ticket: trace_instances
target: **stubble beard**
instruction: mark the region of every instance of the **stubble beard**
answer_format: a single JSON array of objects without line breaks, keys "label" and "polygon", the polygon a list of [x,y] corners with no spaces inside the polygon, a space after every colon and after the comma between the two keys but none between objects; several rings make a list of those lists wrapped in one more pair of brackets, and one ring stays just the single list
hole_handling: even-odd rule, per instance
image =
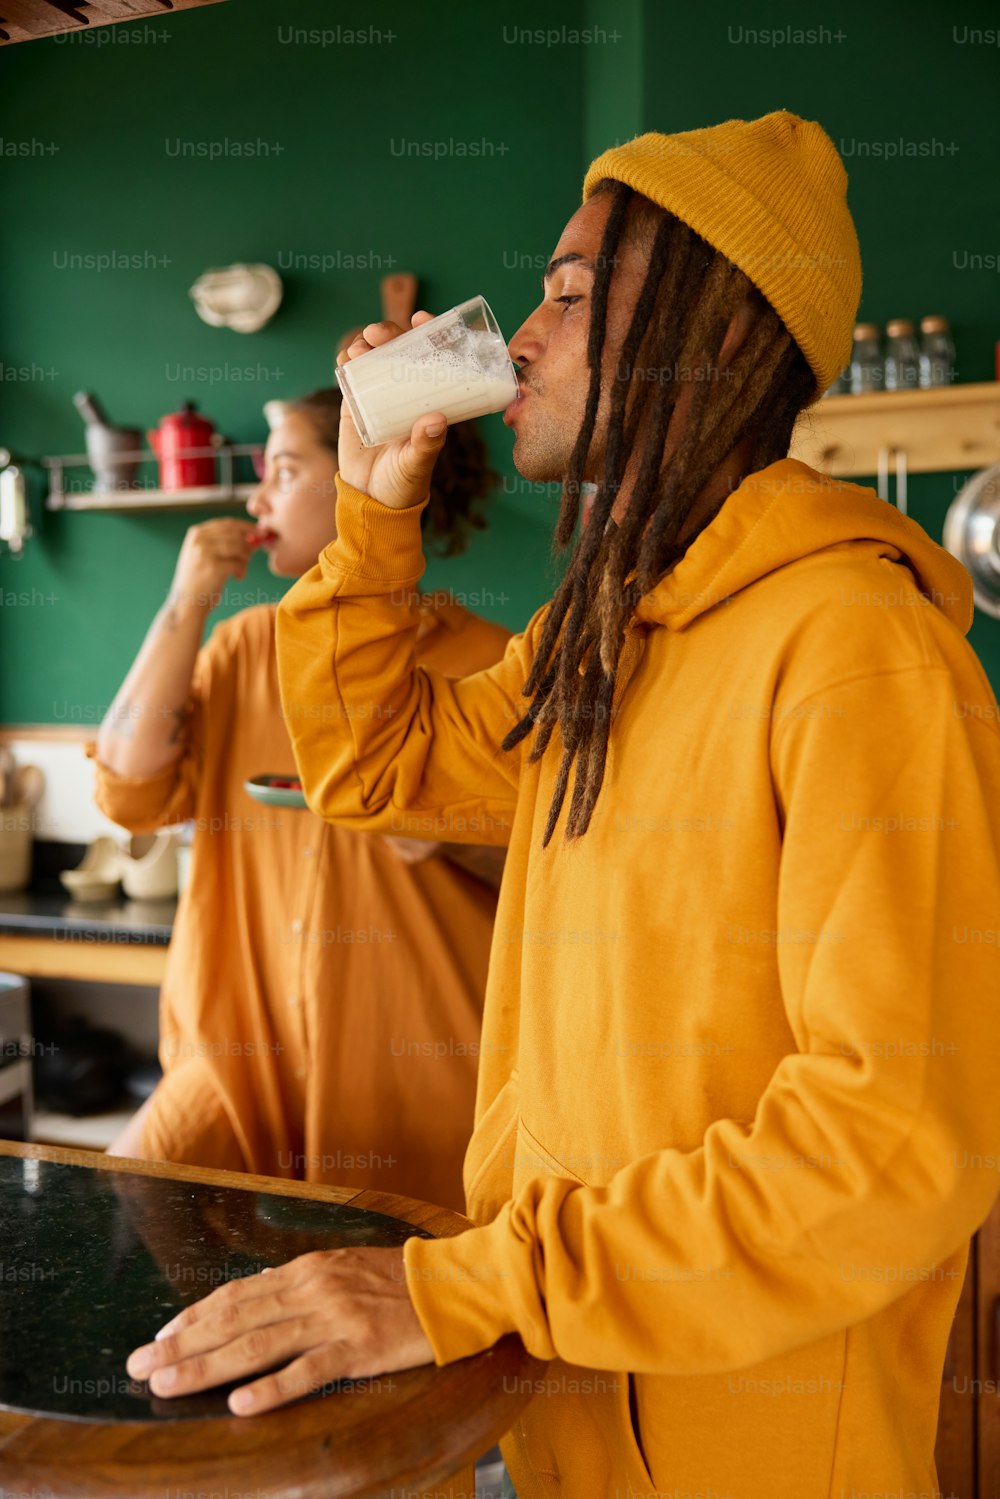
[{"label": "stubble beard", "polygon": [[[561,411],[555,418],[551,410],[532,410],[531,406],[545,399],[531,387],[527,387],[531,392],[520,427],[516,432],[512,456],[514,464],[520,474],[529,481],[545,483],[562,483],[567,475],[582,416]],[[598,448],[598,435],[596,431],[588,458],[584,480],[602,461]]]},{"label": "stubble beard", "polygon": [[549,483],[560,482],[566,477],[573,445],[560,435],[549,430],[542,433],[523,434],[516,437],[512,455],[515,467],[524,478],[533,482]]}]

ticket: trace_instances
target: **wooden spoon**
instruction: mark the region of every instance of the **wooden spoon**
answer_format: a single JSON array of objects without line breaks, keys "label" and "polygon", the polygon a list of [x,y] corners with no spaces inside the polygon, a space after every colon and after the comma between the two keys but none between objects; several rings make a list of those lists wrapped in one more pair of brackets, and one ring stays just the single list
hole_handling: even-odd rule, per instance
[{"label": "wooden spoon", "polygon": [[392,321],[405,328],[409,326],[410,320],[416,308],[418,285],[417,278],[413,273],[401,273],[383,277],[380,284],[383,318]]},{"label": "wooden spoon", "polygon": [[7,745],[3,744],[0,748],[0,806],[9,805],[8,798],[11,793],[11,782],[16,769],[16,763],[14,755]]},{"label": "wooden spoon", "polygon": [[[400,272],[381,278],[380,288],[383,320],[392,321],[406,329],[416,308],[418,291],[418,278],[412,273]],[[339,340],[335,353],[335,367],[337,354],[345,350],[361,331],[363,327],[356,327],[345,333]]]}]

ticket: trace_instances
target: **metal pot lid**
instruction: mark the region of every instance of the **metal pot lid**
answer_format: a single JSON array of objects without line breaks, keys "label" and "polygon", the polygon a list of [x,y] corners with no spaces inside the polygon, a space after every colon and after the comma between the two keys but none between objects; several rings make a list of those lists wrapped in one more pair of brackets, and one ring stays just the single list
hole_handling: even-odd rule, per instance
[{"label": "metal pot lid", "polygon": [[965,566],[973,580],[975,605],[992,617],[1000,618],[1000,462],[975,474],[961,489],[949,509],[944,522],[943,539],[945,548]]}]

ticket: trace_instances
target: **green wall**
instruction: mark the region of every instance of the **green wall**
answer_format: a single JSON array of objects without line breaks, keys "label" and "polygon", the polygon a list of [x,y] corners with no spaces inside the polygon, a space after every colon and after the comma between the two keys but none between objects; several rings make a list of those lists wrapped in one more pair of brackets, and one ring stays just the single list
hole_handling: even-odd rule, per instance
[{"label": "green wall", "polygon": [[[224,5],[96,31],[86,40],[44,40],[0,52],[0,138],[56,147],[52,154],[0,158],[3,203],[0,360],[34,378],[0,381],[0,443],[28,455],[81,452],[82,427],[71,400],[80,387],[97,391],[114,421],[146,427],[190,396],[233,441],[265,437],[262,403],[331,382],[335,343],[343,330],[378,314],[380,276],[396,268],[420,273],[423,305],[441,309],[482,290],[510,333],[537,301],[539,267],[577,203],[583,146],[579,103],[584,62],[579,48],[508,44],[503,29],[537,24],[531,0],[466,5],[386,3],[366,9],[319,0],[230,0]],[[169,514],[136,517],[42,512],[40,482],[32,493],[37,533],[21,559],[0,558],[0,722],[97,721],[109,703],[165,590],[189,519]],[[518,627],[552,588],[547,545],[556,503],[519,479],[509,463],[510,436],[495,417],[482,424],[504,482],[489,529],[458,562],[431,564],[426,582],[481,596],[479,612]],[[284,264],[285,303],[273,323],[252,337],[209,327],[198,320],[186,291],[202,270],[240,260]],[[236,603],[278,596],[284,586],[255,558]],[[383,40],[364,44],[297,42],[297,32],[374,27]],[[67,257],[138,256],[141,269],[79,270]],[[178,155],[178,140],[230,152],[219,160]],[[402,142],[441,143],[441,158],[401,156]],[[550,7],[557,24],[573,24],[577,6]],[[246,141],[269,149],[241,159],[232,152]],[[450,142],[480,145],[480,156],[459,156]],[[202,379],[177,379],[178,365],[206,371]]]},{"label": "green wall", "polygon": [[[895,0],[840,0],[835,7],[776,1],[754,11],[728,0],[725,4],[694,6],[648,5],[642,84],[644,129],[681,130],[714,118],[751,118],[781,107],[821,121],[842,153],[849,180],[849,200],[860,239],[864,278],[860,317],[884,325],[889,318],[940,313],[950,317],[957,348],[957,378],[967,383],[994,379],[994,344],[1000,337],[1000,280],[995,272],[963,269],[964,251],[996,255],[1000,245],[996,152],[1000,47],[956,41],[977,28],[998,37],[995,0],[961,0],[953,6]],[[940,542],[945,512],[969,473],[910,476],[908,512]],[[1000,622],[977,612],[970,636],[996,690],[1000,690]],[[813,29],[817,39],[795,44],[787,28]]]},{"label": "green wall", "polygon": [[[379,277],[394,268],[419,272],[424,304],[437,309],[481,289],[510,334],[537,299],[538,269],[577,203],[582,169],[600,147],[646,128],[673,130],[784,107],[819,118],[844,150],[865,265],[864,316],[877,320],[941,310],[954,320],[961,380],[991,379],[998,320],[996,276],[955,266],[961,251],[996,252],[995,165],[990,145],[998,49],[956,42],[954,28],[996,26],[992,5],[969,2],[947,18],[896,0],[876,6],[772,7],[759,25],[825,26],[834,39],[812,43],[751,39],[744,6],[570,0],[564,3],[382,4],[362,12],[332,0],[231,0],[204,10],[7,48],[0,55],[3,277],[0,281],[0,443],[29,454],[80,451],[82,429],[71,400],[76,389],[95,389],[115,420],[146,427],[190,396],[235,441],[263,438],[262,402],[328,382],[338,334],[377,310]],[[98,721],[167,587],[187,517],[43,513],[39,482],[32,489],[37,534],[21,561],[0,557],[0,722]],[[481,612],[517,628],[552,587],[548,540],[556,501],[518,478],[509,461],[510,437],[495,417],[483,427],[504,483],[488,530],[461,560],[432,563],[426,582],[479,595]],[[267,261],[282,270],[286,302],[270,327],[251,337],[206,327],[194,315],[186,290],[203,269],[241,259]],[[911,479],[911,512],[936,537],[961,474]],[[860,154],[857,142],[941,142],[945,154],[902,159]],[[1000,686],[1000,623],[977,615],[972,641]],[[282,590],[259,559],[222,612]],[[139,269],[74,269],[69,256],[137,256]],[[368,43],[300,38],[338,27],[368,28]],[[442,159],[400,157],[401,142],[439,143]],[[218,160],[177,154],[192,147],[228,153]],[[457,143],[487,143],[479,156],[458,156]],[[541,27],[556,33],[547,40],[516,36]],[[591,41],[573,42],[573,28],[592,27]],[[180,365],[203,373],[178,379]]]}]

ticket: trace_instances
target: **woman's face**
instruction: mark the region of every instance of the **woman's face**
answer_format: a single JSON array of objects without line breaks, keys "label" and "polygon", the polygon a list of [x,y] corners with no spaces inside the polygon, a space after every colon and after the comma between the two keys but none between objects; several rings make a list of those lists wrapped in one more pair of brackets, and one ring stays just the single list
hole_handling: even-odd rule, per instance
[{"label": "woman's face", "polygon": [[267,542],[265,547],[271,572],[280,576],[299,576],[315,564],[320,553],[336,536],[335,506],[336,502],[335,477],[338,465],[335,454],[320,441],[312,424],[304,414],[290,412],[271,430],[265,449],[264,478],[247,503],[247,511],[258,520],[259,529],[274,533],[274,539]]}]

